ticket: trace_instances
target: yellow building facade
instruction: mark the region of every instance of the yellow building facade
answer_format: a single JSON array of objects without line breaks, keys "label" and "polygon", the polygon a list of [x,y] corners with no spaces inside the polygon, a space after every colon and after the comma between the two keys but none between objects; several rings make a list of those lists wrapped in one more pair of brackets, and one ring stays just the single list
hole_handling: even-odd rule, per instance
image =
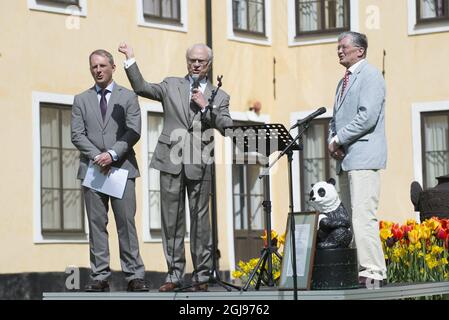
[{"label": "yellow building facade", "polygon": [[[305,20],[305,5],[326,15],[330,1],[321,1],[324,9],[299,0],[254,0],[257,13],[251,18],[251,7],[245,7],[245,1],[213,0],[211,14],[206,9],[207,1],[193,0],[173,1],[175,8],[167,9],[174,21],[154,17],[154,1],[94,0],[64,1],[0,1],[0,31],[3,44],[0,48],[0,104],[3,112],[2,137],[3,160],[0,169],[1,182],[0,274],[62,272],[71,265],[89,269],[89,252],[84,219],[71,222],[85,228],[81,232],[70,234],[64,232],[46,233],[43,212],[43,190],[46,179],[42,162],[43,142],[42,108],[56,106],[70,107],[74,96],[93,85],[87,58],[94,49],[103,48],[113,53],[117,67],[114,78],[119,84],[130,87],[123,68],[123,56],[116,50],[122,40],[133,46],[137,60],[146,80],[157,83],[167,76],[182,76],[186,74],[185,51],[192,44],[207,41],[207,18],[210,14],[214,57],[213,75],[223,75],[223,88],[231,97],[231,115],[236,122],[283,123],[287,128],[320,107],[326,107],[328,112],[320,117],[328,120],[331,115],[336,86],[345,70],[339,65],[336,52],[338,32]],[[367,60],[384,73],[387,88],[386,127],[388,146],[387,169],[382,172],[379,218],[400,222],[416,217],[409,195],[410,183],[415,180],[429,188],[436,184],[435,176],[449,173],[447,123],[444,119],[449,113],[449,92],[447,82],[449,71],[449,20],[447,11],[430,6],[426,0],[336,0],[337,7],[347,11],[337,14],[334,30],[347,26],[340,19],[347,19],[349,29],[367,34],[369,43]],[[148,158],[152,152],[153,125],[157,125],[162,107],[157,103],[140,97],[142,112],[142,138],[135,147],[142,176],[137,181],[137,225],[141,254],[147,271],[162,273],[167,272],[158,231],[157,210],[149,202],[157,187],[153,190],[153,175],[148,168]],[[263,196],[259,192],[250,193],[235,181],[239,171],[245,175],[240,182],[252,189],[248,168],[238,171],[227,161],[216,164],[218,246],[221,252],[220,271],[233,271],[238,257],[236,231],[248,227],[236,215],[238,202],[248,193],[248,202],[260,203]],[[283,158],[271,172],[270,183],[273,229],[284,232],[289,209],[287,160]],[[297,152],[293,162],[294,211],[306,210],[300,195],[307,193],[300,180],[304,160]],[[113,216],[111,211],[109,229],[112,270],[120,271],[118,244]],[[223,147],[223,160],[232,159],[230,143],[218,138],[217,144]],[[252,215],[257,210],[259,231],[264,219],[262,208],[254,203]],[[60,113],[60,139],[65,140],[64,114]],[[441,152],[438,166],[430,159],[432,150]],[[257,100],[262,106],[259,115],[249,110]],[[189,250],[186,246],[188,272],[192,270]],[[298,28],[297,20],[302,17],[306,23]]]}]

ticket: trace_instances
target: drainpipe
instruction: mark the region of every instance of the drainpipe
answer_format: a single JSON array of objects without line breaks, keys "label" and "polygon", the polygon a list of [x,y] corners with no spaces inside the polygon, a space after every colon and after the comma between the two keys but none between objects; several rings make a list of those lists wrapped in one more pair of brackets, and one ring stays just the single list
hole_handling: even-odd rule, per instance
[{"label": "drainpipe", "polygon": [[[213,236],[213,241],[215,240],[213,247],[214,251],[212,257],[215,261],[214,262],[214,267],[218,277],[219,269],[219,264],[220,252],[218,248],[218,233],[217,208],[216,185],[216,167],[215,162],[211,168],[212,173],[211,186],[211,225]],[[206,44],[213,50],[212,37],[212,0],[205,0],[206,10]],[[208,73],[208,77],[212,83],[214,83],[213,74],[213,63]]]},{"label": "drainpipe", "polygon": [[[206,0],[206,44],[212,49],[213,49],[212,38],[212,0]],[[208,75],[209,79],[211,79],[211,82],[213,82],[213,65],[212,65]]]}]

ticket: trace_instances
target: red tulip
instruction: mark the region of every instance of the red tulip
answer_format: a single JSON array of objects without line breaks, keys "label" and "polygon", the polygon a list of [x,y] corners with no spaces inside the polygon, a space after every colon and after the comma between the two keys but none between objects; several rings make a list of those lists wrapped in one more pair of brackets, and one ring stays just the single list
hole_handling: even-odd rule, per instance
[{"label": "red tulip", "polygon": [[436,237],[441,240],[445,240],[448,236],[448,234],[446,230],[440,227],[437,231],[436,233]]},{"label": "red tulip", "polygon": [[402,239],[404,235],[404,231],[398,227],[396,228],[392,228],[393,237],[394,237],[396,241],[400,240]]}]

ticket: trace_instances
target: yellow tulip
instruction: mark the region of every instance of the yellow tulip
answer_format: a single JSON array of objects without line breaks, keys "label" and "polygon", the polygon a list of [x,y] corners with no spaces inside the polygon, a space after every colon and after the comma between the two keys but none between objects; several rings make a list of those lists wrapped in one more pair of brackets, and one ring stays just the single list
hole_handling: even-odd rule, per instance
[{"label": "yellow tulip", "polygon": [[416,230],[412,230],[408,232],[408,237],[410,241],[410,243],[414,244],[417,243],[420,238],[420,235],[418,231]]},{"label": "yellow tulip", "polygon": [[390,229],[389,229],[384,228],[380,230],[380,236],[383,241],[385,241],[389,238],[393,236],[393,235]]},{"label": "yellow tulip", "polygon": [[441,226],[441,223],[437,220],[433,218],[430,219],[424,221],[426,222],[422,223],[424,224],[432,230],[435,230]]},{"label": "yellow tulip", "polygon": [[431,229],[429,227],[422,225],[421,227],[420,225],[419,232],[420,238],[424,239],[426,240],[430,238],[431,234]]}]

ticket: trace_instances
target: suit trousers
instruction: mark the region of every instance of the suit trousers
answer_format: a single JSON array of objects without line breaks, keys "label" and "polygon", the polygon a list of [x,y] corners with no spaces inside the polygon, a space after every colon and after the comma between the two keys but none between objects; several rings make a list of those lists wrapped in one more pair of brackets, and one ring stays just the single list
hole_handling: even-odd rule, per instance
[{"label": "suit trousers", "polygon": [[168,273],[166,278],[166,282],[179,283],[183,280],[185,273],[185,268],[186,262],[184,240],[186,233],[186,220],[185,199],[186,191],[188,196],[190,216],[190,249],[194,271],[192,281],[196,282],[209,280],[212,264],[212,248],[211,229],[209,217],[209,206],[210,184],[210,180],[191,180],[186,177],[183,169],[179,174],[175,175],[160,171],[161,200],[162,230],[162,237],[163,247],[168,269]]},{"label": "suit trousers", "polygon": [[121,267],[128,281],[138,278],[143,280],[145,269],[139,251],[138,239],[135,224],[136,203],[135,186],[135,179],[128,179],[122,199],[115,198],[88,188],[83,187],[88,219],[89,229],[90,257],[91,270],[92,270],[91,278],[94,280],[106,280],[111,276],[110,265],[110,259],[107,228],[108,220],[109,201],[110,199],[118,233],[120,259]]},{"label": "suit trousers", "polygon": [[379,170],[353,170],[349,171],[341,171],[339,178],[339,184],[341,195],[341,200],[351,216],[358,259],[359,267],[359,276],[380,280],[386,279],[386,266],[379,231],[379,222],[376,216],[379,201],[380,187],[380,174]]}]

